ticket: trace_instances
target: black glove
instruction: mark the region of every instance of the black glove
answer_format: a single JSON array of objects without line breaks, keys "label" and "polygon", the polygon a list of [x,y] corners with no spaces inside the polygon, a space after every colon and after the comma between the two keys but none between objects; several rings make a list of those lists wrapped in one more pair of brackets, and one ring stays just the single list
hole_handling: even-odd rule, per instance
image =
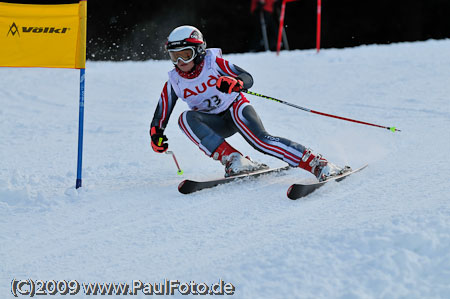
[{"label": "black glove", "polygon": [[150,131],[152,149],[156,152],[160,153],[164,153],[168,148],[168,143],[164,142],[169,140],[168,139],[164,134],[164,130],[158,127],[152,127]]},{"label": "black glove", "polygon": [[220,91],[224,93],[230,94],[232,92],[239,92],[243,90],[243,81],[238,78],[236,78],[228,76],[220,76],[216,84],[216,88]]}]

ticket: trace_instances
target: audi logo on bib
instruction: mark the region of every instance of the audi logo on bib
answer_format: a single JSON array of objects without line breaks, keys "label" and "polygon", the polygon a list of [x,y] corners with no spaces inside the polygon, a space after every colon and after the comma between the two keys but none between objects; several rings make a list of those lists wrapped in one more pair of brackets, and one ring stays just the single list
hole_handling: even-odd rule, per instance
[{"label": "audi logo on bib", "polygon": [[218,78],[210,74],[209,79],[206,83],[204,82],[201,83],[200,88],[197,84],[197,86],[195,86],[195,91],[192,90],[188,88],[185,88],[183,91],[183,96],[185,99],[191,96],[195,96],[201,93],[203,93],[207,90],[207,86],[210,87],[215,87],[217,82]]}]

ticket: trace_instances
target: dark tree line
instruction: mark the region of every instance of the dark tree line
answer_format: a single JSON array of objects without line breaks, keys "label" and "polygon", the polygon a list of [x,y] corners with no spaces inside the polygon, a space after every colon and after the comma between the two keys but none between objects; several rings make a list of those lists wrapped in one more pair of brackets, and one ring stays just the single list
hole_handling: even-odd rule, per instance
[{"label": "dark tree line", "polygon": [[[180,25],[189,24],[197,27],[202,31],[209,47],[221,47],[225,53],[235,53],[261,50],[261,28],[259,15],[250,13],[250,0],[196,0],[192,1],[172,0],[88,0],[88,31],[87,58],[91,60],[140,60],[165,58],[164,43],[167,36],[173,28]],[[384,43],[450,38],[450,0],[368,0],[364,1],[348,0],[322,0],[322,37],[321,44],[323,48],[336,48],[356,46],[361,44]],[[315,47],[316,29],[316,0],[301,0],[288,3],[285,18],[285,30],[287,34],[290,49],[309,49]],[[275,6],[275,11],[266,21],[271,45],[275,45],[279,2]],[[39,4],[73,3],[79,1],[49,0],[13,0],[7,2]]]}]

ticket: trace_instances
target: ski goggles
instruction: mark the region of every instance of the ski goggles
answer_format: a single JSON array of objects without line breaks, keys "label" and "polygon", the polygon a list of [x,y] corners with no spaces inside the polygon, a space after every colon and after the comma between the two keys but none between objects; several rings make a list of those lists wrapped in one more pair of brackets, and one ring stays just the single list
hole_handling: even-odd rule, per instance
[{"label": "ski goggles", "polygon": [[187,47],[180,48],[174,49],[170,49],[168,50],[169,56],[173,64],[177,64],[179,59],[180,60],[185,63],[188,63],[192,61],[195,57],[195,51],[193,47],[189,46]]}]

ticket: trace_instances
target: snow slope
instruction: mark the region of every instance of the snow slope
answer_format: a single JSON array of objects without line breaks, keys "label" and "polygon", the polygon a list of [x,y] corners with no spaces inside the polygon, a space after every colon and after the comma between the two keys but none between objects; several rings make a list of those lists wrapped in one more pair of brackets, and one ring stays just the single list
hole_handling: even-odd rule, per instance
[{"label": "snow slope", "polygon": [[[295,168],[282,175],[264,177],[256,181],[237,183],[185,196],[176,191],[181,179],[170,156],[153,153],[149,145],[148,126],[171,64],[167,61],[127,62],[122,63],[88,62],[86,74],[86,89],[83,188],[75,190],[78,122],[78,72],[73,70],[0,68],[0,298],[9,298],[11,279],[76,280],[80,282],[161,282],[165,279],[212,284],[222,279],[237,288],[233,298],[450,298],[450,160],[447,155],[450,144],[450,40],[324,50],[317,55],[313,50],[282,52],[278,58],[272,53],[228,55],[224,57],[254,74],[253,91],[273,96],[311,109],[402,129],[398,133],[319,116],[266,100],[249,96],[269,132],[295,140],[316,150],[336,164],[358,166],[369,162],[369,168],[339,183],[331,183],[302,201],[287,200],[286,191],[291,183],[312,178],[310,174]],[[176,117],[188,107],[179,100],[166,131],[171,149],[175,152],[186,178],[206,178],[223,175],[222,166],[204,155],[179,130]],[[242,152],[272,166],[283,166],[283,162],[256,152],[237,134],[228,140]],[[84,298],[82,291],[75,298]]]}]

